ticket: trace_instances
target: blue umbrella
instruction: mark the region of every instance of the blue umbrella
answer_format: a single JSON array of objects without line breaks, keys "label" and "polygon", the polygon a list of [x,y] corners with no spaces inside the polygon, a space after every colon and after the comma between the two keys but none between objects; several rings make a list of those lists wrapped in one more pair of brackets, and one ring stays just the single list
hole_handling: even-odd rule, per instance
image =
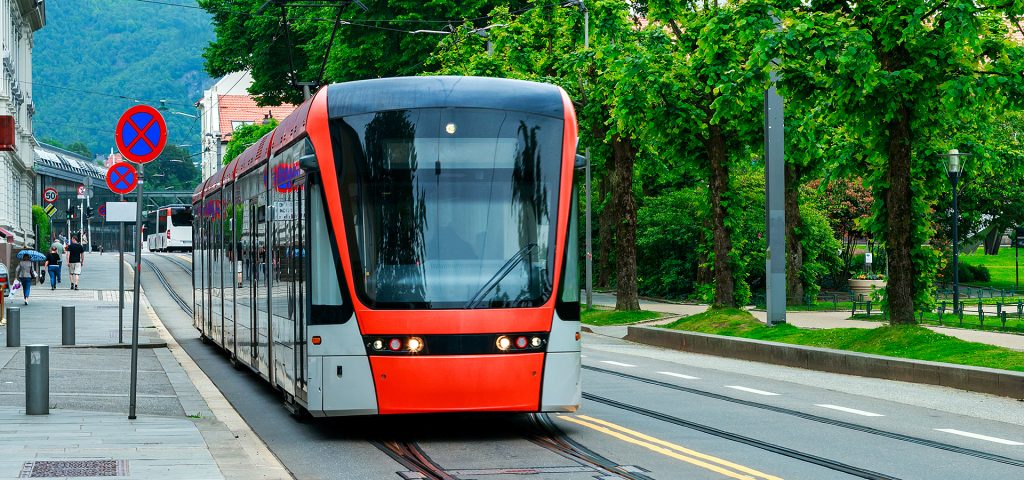
[{"label": "blue umbrella", "polygon": [[32,250],[22,250],[17,254],[17,258],[21,259],[22,258],[27,255],[31,261],[46,261],[46,256],[38,251]]}]

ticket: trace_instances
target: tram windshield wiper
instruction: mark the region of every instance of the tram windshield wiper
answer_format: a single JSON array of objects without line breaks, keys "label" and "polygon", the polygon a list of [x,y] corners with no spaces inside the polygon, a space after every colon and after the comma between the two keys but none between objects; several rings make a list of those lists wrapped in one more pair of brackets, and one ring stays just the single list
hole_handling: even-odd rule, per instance
[{"label": "tram windshield wiper", "polygon": [[525,257],[535,249],[539,244],[531,242],[510,257],[498,270],[471,298],[463,308],[470,309],[477,308],[491,291],[521,263]]}]

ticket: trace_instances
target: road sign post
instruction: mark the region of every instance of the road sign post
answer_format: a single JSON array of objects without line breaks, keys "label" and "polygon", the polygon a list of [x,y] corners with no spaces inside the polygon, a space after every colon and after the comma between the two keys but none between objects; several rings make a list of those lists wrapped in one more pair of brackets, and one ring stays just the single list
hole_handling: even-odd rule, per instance
[{"label": "road sign post", "polygon": [[[167,130],[162,115],[155,109],[147,105],[138,105],[128,109],[120,118],[115,131],[115,142],[119,151],[127,160],[139,164],[139,173],[137,181],[136,231],[141,231],[142,221],[143,182],[144,164],[157,158],[163,150],[167,137]],[[132,341],[129,419],[136,419],[136,405],[138,350],[139,306],[141,271],[141,243],[134,240],[135,256],[134,297],[133,312]]]}]

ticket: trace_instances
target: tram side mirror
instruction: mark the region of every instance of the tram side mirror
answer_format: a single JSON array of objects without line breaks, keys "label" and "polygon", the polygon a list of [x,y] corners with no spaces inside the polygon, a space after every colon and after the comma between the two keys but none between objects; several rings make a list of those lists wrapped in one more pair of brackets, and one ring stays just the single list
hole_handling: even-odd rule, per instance
[{"label": "tram side mirror", "polygon": [[318,170],[317,160],[315,154],[309,154],[303,156],[299,158],[299,166],[303,171],[308,172],[314,172]]},{"label": "tram side mirror", "polygon": [[578,170],[585,168],[587,164],[587,160],[585,156],[580,154],[576,154],[575,159],[574,168]]}]

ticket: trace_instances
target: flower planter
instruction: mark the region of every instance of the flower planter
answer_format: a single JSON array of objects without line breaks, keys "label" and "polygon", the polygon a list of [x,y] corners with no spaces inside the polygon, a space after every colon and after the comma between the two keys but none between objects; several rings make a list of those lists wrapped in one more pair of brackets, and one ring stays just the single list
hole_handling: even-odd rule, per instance
[{"label": "flower planter", "polygon": [[853,300],[858,301],[865,300],[870,300],[872,297],[872,292],[879,289],[885,289],[887,282],[884,280],[849,279],[850,289],[853,295]]}]

